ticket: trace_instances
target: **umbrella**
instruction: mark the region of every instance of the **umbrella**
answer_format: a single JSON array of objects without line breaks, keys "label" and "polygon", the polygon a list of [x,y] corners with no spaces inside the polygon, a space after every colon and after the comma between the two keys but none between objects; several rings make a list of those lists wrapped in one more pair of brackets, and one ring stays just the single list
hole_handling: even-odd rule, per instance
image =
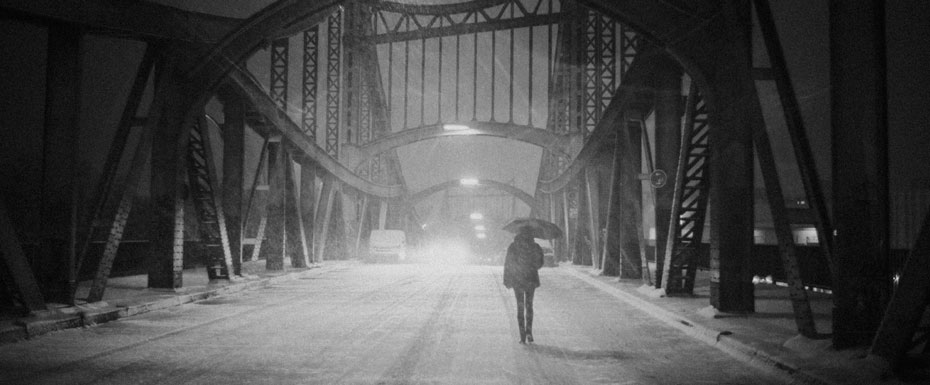
[{"label": "umbrella", "polygon": [[503,227],[504,230],[514,233],[519,233],[522,228],[528,228],[531,232],[534,238],[547,239],[554,239],[562,237],[563,233],[561,229],[556,225],[550,222],[541,219],[533,218],[517,218],[512,220]]}]

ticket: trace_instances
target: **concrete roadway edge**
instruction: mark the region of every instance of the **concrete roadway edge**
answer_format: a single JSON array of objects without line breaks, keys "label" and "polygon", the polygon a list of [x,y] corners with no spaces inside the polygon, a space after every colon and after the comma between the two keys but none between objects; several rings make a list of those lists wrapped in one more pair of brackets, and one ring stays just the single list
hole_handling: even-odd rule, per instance
[{"label": "concrete roadway edge", "polygon": [[686,334],[708,344],[753,367],[784,381],[789,384],[820,385],[838,385],[832,382],[811,375],[802,371],[790,364],[783,362],[763,351],[729,336],[725,331],[719,331],[701,325],[688,319],[628,293],[603,281],[572,268],[558,270],[567,273],[642,311],[672,327],[682,331]]},{"label": "concrete roadway edge", "polygon": [[320,273],[340,267],[321,265],[304,270],[251,280],[239,279],[227,283],[214,286],[207,286],[207,290],[190,293],[179,293],[171,297],[124,306],[111,306],[104,301],[65,308],[43,314],[24,317],[16,321],[14,326],[0,331],[0,345],[34,338],[51,332],[73,328],[86,327],[140,314],[212,298],[267,286],[276,283],[300,278],[311,273]]}]

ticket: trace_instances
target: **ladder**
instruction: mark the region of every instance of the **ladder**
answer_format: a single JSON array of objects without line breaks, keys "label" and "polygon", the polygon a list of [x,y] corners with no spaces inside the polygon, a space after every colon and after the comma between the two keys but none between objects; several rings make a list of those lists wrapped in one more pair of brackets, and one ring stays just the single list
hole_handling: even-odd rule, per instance
[{"label": "ladder", "polygon": [[199,119],[190,130],[187,155],[188,179],[191,195],[200,224],[199,229],[209,280],[230,279],[230,268],[232,264],[224,214],[222,210],[221,198],[214,190],[214,170],[207,125],[205,119]]},{"label": "ladder", "polygon": [[665,274],[663,287],[667,295],[693,293],[698,256],[700,252],[707,207],[709,179],[709,157],[708,140],[709,126],[706,105],[693,82],[686,101],[685,122],[682,134],[682,143],[672,208],[672,218],[670,222],[669,241],[666,248],[666,262],[667,274]]}]

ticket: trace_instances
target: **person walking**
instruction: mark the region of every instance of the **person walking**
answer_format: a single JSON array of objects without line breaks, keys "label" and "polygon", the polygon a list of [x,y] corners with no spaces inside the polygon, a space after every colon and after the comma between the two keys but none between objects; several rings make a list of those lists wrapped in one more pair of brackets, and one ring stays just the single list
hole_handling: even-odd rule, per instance
[{"label": "person walking", "polygon": [[508,248],[504,265],[503,281],[505,287],[513,289],[517,303],[517,318],[520,334],[520,343],[533,342],[532,328],[533,318],[533,301],[535,289],[540,286],[538,271],[544,264],[544,259],[541,247],[535,243],[531,230],[527,228],[521,228]]}]

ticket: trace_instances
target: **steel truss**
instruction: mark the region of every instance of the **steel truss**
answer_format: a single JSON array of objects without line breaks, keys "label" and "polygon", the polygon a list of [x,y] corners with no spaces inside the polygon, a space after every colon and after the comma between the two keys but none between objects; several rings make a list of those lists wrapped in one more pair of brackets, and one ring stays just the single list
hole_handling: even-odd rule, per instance
[{"label": "steel truss", "polygon": [[325,151],[334,158],[338,158],[340,130],[340,105],[342,58],[343,10],[341,7],[327,18],[327,84],[326,107],[326,126]]},{"label": "steel truss", "polygon": [[287,111],[288,75],[289,38],[281,38],[273,41],[270,48],[271,60],[270,85],[270,96],[282,110]]},{"label": "steel truss", "polygon": [[669,241],[666,247],[666,267],[665,282],[662,286],[668,295],[693,293],[697,256],[700,251],[705,221],[709,187],[709,165],[708,134],[710,130],[706,106],[697,89],[696,85],[692,83],[686,106],[686,120],[682,135],[682,144],[672,206],[672,218],[670,222]]},{"label": "steel truss", "polygon": [[557,24],[564,15],[558,10],[558,2],[551,0],[499,0],[497,1],[478,1],[470,3],[438,6],[404,5],[393,3],[379,3],[374,6],[373,18],[374,34],[371,40],[374,44],[406,41],[483,32],[504,30],[516,28]]},{"label": "steel truss", "polygon": [[304,32],[303,39],[303,59],[304,63],[303,68],[302,99],[301,126],[301,130],[310,138],[311,142],[316,143],[317,131],[317,98],[319,55],[319,26],[316,26]]},{"label": "steel truss", "polygon": [[202,119],[195,123],[190,132],[187,155],[188,178],[191,195],[200,225],[198,226],[209,279],[230,279],[232,262],[224,213],[222,207],[221,195],[216,192],[217,181],[206,119]]}]

